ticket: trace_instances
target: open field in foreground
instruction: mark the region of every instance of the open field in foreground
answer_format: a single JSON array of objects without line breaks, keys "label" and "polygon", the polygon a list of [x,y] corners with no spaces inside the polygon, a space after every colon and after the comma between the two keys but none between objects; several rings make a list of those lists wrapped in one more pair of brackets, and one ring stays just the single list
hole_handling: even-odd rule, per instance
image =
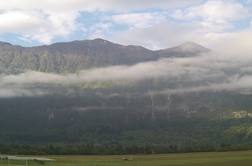
[{"label": "open field in foreground", "polygon": [[[167,165],[170,166],[174,165],[179,166],[179,165],[198,166],[204,165],[205,166],[235,166],[237,165],[248,166],[252,165],[252,151],[242,151],[238,152],[210,152],[190,153],[168,154],[143,155],[105,155],[101,156],[97,155],[92,156],[86,155],[85,156],[79,155],[54,155],[42,156],[48,158],[55,159],[55,162],[45,162],[45,166],[138,166],[136,165],[145,166],[163,166]],[[26,161],[15,161],[9,160],[9,166],[15,166],[26,165]],[[41,163],[37,163],[33,161],[28,161],[26,166],[37,165],[35,166],[42,165]],[[3,159],[0,166],[8,166],[8,161]],[[124,161],[120,158],[132,158],[134,159],[131,161]]]}]

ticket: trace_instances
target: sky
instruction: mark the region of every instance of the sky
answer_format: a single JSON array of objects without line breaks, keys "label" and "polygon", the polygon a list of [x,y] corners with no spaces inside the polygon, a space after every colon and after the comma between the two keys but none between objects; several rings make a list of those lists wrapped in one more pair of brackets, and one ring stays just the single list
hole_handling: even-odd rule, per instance
[{"label": "sky", "polygon": [[252,0],[154,0],[79,0],[0,0],[0,41],[8,42],[14,45],[19,45],[27,47],[42,45],[48,45],[57,42],[66,42],[76,40],[81,40],[101,38],[117,43],[125,45],[139,45],[154,50],[172,47],[188,41],[193,41],[211,49],[221,51],[231,46],[243,43],[245,43],[238,47],[242,50],[251,48],[250,42],[252,35]]}]

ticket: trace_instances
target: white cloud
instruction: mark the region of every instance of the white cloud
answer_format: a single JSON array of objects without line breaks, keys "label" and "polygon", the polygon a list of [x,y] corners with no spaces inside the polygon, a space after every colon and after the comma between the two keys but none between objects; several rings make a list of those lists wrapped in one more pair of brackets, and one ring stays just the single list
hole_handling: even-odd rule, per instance
[{"label": "white cloud", "polygon": [[140,45],[146,47],[150,49],[160,49],[167,48],[169,47],[178,45],[184,42],[190,41],[194,41],[197,42],[200,35],[204,34],[204,27],[199,23],[181,23],[169,22],[165,22],[163,23],[157,24],[150,27],[144,28],[138,28],[123,32],[117,33],[112,40],[112,41],[126,45],[130,45],[131,44],[136,45]]},{"label": "white cloud", "polygon": [[194,7],[190,7],[184,10],[185,11],[180,10],[176,10],[173,16],[176,18],[183,19],[192,19],[197,17],[201,17],[202,18],[206,21],[222,22],[223,19],[234,20],[247,17],[250,16],[250,15],[247,9],[242,6],[244,5],[237,3],[233,3],[222,1],[208,1],[204,4],[199,6]]},{"label": "white cloud", "polygon": [[18,39],[28,42],[32,43],[30,42],[32,41],[28,39],[23,37],[18,37]]},{"label": "white cloud", "polygon": [[252,28],[248,28],[244,30],[238,32],[230,33],[223,32],[223,33],[212,32],[208,32],[200,23],[181,23],[167,22],[152,26],[147,28],[135,29],[129,31],[121,32],[115,35],[112,41],[126,45],[130,45],[131,44],[136,45],[140,45],[150,49],[163,49],[178,45],[184,42],[191,41],[202,44],[206,47],[222,53],[227,53],[231,56],[232,55],[242,55],[251,56],[252,48],[251,40],[252,36]]},{"label": "white cloud", "polygon": [[92,11],[92,12],[97,10],[102,11],[113,11],[121,13],[122,12],[130,12],[138,10],[143,10],[151,8],[159,8],[166,9],[180,7],[184,7],[188,5],[197,4],[198,4],[203,0],[168,0],[170,1],[164,0],[155,0],[157,1],[149,0],[126,0],[128,1],[122,0],[102,0],[104,1],[96,0],[87,0],[82,3],[84,7],[82,8],[85,10]]},{"label": "white cloud", "polygon": [[12,11],[7,11],[0,14],[0,33],[13,32],[21,33],[22,32],[29,32],[29,29],[37,28],[36,27],[41,25],[42,23],[41,19],[44,17],[39,13],[35,12]]},{"label": "white cloud", "polygon": [[154,13],[134,13],[126,14],[116,15],[112,16],[112,19],[115,23],[120,24],[125,24],[131,27],[132,28],[143,28],[148,27],[155,24],[166,21],[166,13],[160,13],[156,12]]},{"label": "white cloud", "polygon": [[22,0],[9,0],[7,1],[1,1],[0,4],[0,10],[8,10],[19,9],[26,10],[35,9],[40,10],[40,9],[44,10],[55,11],[90,11],[92,12],[97,10],[100,11],[105,11],[126,12],[137,10],[142,10],[150,8],[161,8],[166,9],[170,8],[183,7],[194,4],[198,4],[204,0],[179,0],[181,1],[173,0],[154,0],[156,1],[150,0],[137,0],[139,1],[131,0],[101,0],[103,1],[97,0],[63,0],[65,1],[59,0],[44,0],[39,3],[38,1]]},{"label": "white cloud", "polygon": [[52,12],[45,13],[35,10],[27,12],[28,11],[23,11],[17,10],[19,11],[7,11],[1,14],[0,15],[0,34],[7,33],[14,33],[22,35],[22,38],[26,40],[35,40],[46,44],[50,43],[52,39],[56,36],[61,36],[66,37],[72,32],[78,28],[78,24],[74,20],[80,15],[75,12],[69,13],[60,12],[56,13]]},{"label": "white cloud", "polygon": [[[196,4],[201,2],[203,0],[180,0],[182,1],[172,0],[169,1],[165,0],[158,0],[154,1],[150,0],[140,0],[136,1],[130,0],[126,1],[120,0],[102,0],[104,1],[96,0],[52,0],[35,1],[25,0],[9,0],[7,1],[0,1],[0,34],[7,33],[12,33],[22,35],[22,38],[26,40],[35,40],[46,44],[50,43],[53,38],[58,37],[67,37],[73,32],[78,29],[85,30],[87,29],[83,25],[79,24],[74,20],[80,16],[79,12],[83,11],[87,11],[91,12],[100,11],[105,12],[109,11],[116,12],[128,12],[138,10],[144,10],[150,8],[160,8],[164,9],[178,7],[183,7],[192,4]],[[144,26],[150,23],[146,22],[139,26]]]},{"label": "white cloud", "polygon": [[222,38],[222,40],[221,44],[216,43],[215,49],[218,50],[218,51],[227,53],[230,55],[240,55],[238,56],[243,57],[250,58],[252,55],[252,46],[251,42],[252,34],[252,27],[248,28],[239,32],[240,33],[235,33],[227,36],[229,37],[232,35],[234,36],[231,38]]},{"label": "white cloud", "polygon": [[31,84],[35,83],[50,84],[61,84],[63,83],[74,84],[86,82],[107,81],[112,80],[116,81],[117,80],[127,80],[132,81],[136,80],[151,79],[157,77],[179,77],[182,75],[190,73],[194,78],[198,76],[199,73],[206,73],[209,71],[201,67],[203,61],[196,58],[190,58],[188,59],[164,59],[153,62],[140,63],[133,66],[115,66],[90,70],[84,70],[76,74],[69,74],[65,76],[61,75],[44,73],[41,72],[31,71],[17,75],[12,75],[4,76],[0,78],[0,83],[4,85],[11,84]]},{"label": "white cloud", "polygon": [[166,22],[158,24],[145,28],[141,28],[132,29],[128,31],[120,32],[114,35],[114,36],[111,40],[122,44],[127,45],[131,44],[144,46],[150,49],[162,49],[167,48],[178,45],[184,42],[191,41],[202,44],[207,47],[216,51],[232,53],[238,54],[239,52],[245,55],[249,54],[252,50],[251,51],[252,46],[250,41],[251,39],[252,30],[251,27],[239,31],[233,32],[227,32],[223,31],[223,27],[218,28],[218,26],[216,27],[211,22],[209,25],[205,25],[204,22],[195,21],[190,23],[186,23]]},{"label": "white cloud", "polygon": [[198,19],[202,19],[203,26],[204,25],[211,30],[215,30],[215,32],[218,28],[220,32],[222,30],[225,28],[232,28],[232,25],[227,21],[233,20],[237,20],[243,18],[249,17],[250,15],[247,9],[243,7],[243,5],[238,3],[234,3],[222,1],[208,1],[204,4],[199,6],[186,8],[185,10],[176,10],[173,15],[174,18],[185,20]]},{"label": "white cloud", "polygon": [[100,33],[104,31],[108,31],[113,25],[110,23],[103,23],[101,22],[96,24],[92,26],[91,26],[90,30],[93,31],[95,31],[95,33]]},{"label": "white cloud", "polygon": [[[247,49],[251,46],[246,46],[246,49],[244,48],[246,44],[249,44],[249,42],[239,48],[239,42],[235,47],[233,43],[230,49],[228,49],[227,43],[232,43],[229,41],[234,41],[242,36],[248,40],[249,38],[241,34],[246,30],[242,30],[231,32],[226,31],[227,29],[234,28],[233,21],[243,19],[251,16],[248,9],[241,4],[234,1],[213,1],[208,1],[201,5],[197,6],[189,7],[184,9],[176,10],[171,16],[181,21],[180,23],[176,22],[164,22],[146,27],[131,29],[127,31],[121,32],[116,33],[110,40],[126,45],[134,44],[132,45],[140,45],[146,47],[150,49],[162,49],[178,45],[184,42],[189,41],[193,41],[201,44],[212,49],[223,52],[222,46],[228,50],[234,50],[231,48],[236,48],[235,53],[240,51],[248,53]],[[135,21],[127,21],[133,25]],[[247,36],[250,36],[248,32]]]},{"label": "white cloud", "polygon": [[197,92],[212,91],[216,92],[217,91],[233,91],[244,92],[248,94],[251,94],[252,92],[252,88],[251,84],[252,80],[252,76],[245,76],[243,77],[234,79],[231,81],[227,83],[218,83],[207,85],[200,86],[194,87],[190,87],[175,89],[168,89],[161,91],[153,91],[147,92],[150,94],[171,94],[186,93]]},{"label": "white cloud", "polygon": [[241,60],[233,59],[224,59],[218,54],[207,54],[202,56],[187,58],[173,58],[161,59],[157,61],[141,63],[131,66],[114,66],[103,68],[93,69],[80,71],[78,74],[61,75],[49,73],[44,73],[35,71],[31,71],[17,75],[9,75],[0,77],[0,81],[1,85],[21,85],[34,84],[60,84],[64,83],[71,84],[75,84],[87,82],[108,81],[110,80],[115,81],[136,81],[148,79],[159,78],[178,78],[182,81],[184,80],[181,78],[186,78],[185,82],[189,82],[191,81],[195,82],[204,80],[208,80],[209,84],[212,80],[212,76],[225,80],[227,76],[223,73],[223,69],[227,69],[231,68],[236,69],[241,67],[239,66],[249,67],[252,60],[251,58],[245,62]]}]

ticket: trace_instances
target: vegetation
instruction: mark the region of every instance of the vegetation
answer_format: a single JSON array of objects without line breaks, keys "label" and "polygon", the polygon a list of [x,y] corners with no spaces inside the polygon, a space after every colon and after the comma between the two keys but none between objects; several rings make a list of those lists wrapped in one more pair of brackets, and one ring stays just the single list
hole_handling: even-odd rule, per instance
[{"label": "vegetation", "polygon": [[[200,165],[209,166],[216,166],[214,165],[223,166],[234,166],[238,165],[249,166],[251,165],[252,157],[252,151],[245,151],[241,152],[213,152],[187,153],[165,154],[143,155],[125,155],[127,154],[121,155],[59,155],[33,156],[36,157],[45,157],[57,160],[54,162],[45,162],[45,166],[85,166],[89,165],[96,166],[106,165],[121,166],[163,166],[167,165],[176,166],[180,165],[193,166],[202,166]],[[11,165],[26,165],[25,161],[14,161],[10,160],[9,163]],[[2,160],[2,166],[8,166],[8,161],[6,160]],[[120,159],[123,158],[133,158],[133,161],[125,161]],[[38,163],[29,163],[32,161],[28,161],[27,165],[38,165]],[[29,157],[24,155],[23,155],[23,157]]]},{"label": "vegetation", "polygon": [[152,144],[154,145],[138,146],[124,147],[120,145],[112,146],[100,146],[88,145],[83,145],[71,146],[67,148],[55,147],[52,145],[44,147],[38,147],[40,146],[33,147],[29,145],[25,145],[21,146],[17,145],[3,145],[5,144],[0,145],[0,152],[4,154],[10,154],[21,155],[19,154],[28,155],[98,155],[133,154],[137,154],[141,155],[146,154],[153,154],[178,153],[202,152],[211,152],[218,151],[216,152],[231,151],[244,151],[252,149],[252,146],[237,145],[233,145],[222,143],[217,149],[214,145],[200,146],[195,146],[177,147],[177,145],[172,145],[166,146],[162,145],[158,145]]},{"label": "vegetation", "polygon": [[[166,104],[167,95],[154,95],[152,101],[150,96],[136,96],[130,100],[124,95],[107,98],[93,91],[85,90],[84,93],[75,94],[76,96],[72,97],[61,95],[51,95],[40,97],[29,97],[2,99],[0,101],[1,108],[0,111],[0,142],[6,144],[14,144],[23,145],[25,144],[47,146],[51,145],[61,147],[76,146],[80,144],[87,144],[97,146],[114,146],[121,145],[124,147],[139,146],[143,146],[155,144],[164,146],[175,145],[179,147],[194,146],[202,146],[213,145],[216,147],[222,143],[234,145],[243,145],[247,146],[251,145],[252,129],[251,106],[252,100],[251,96],[247,94],[245,102],[242,95],[231,93],[207,93],[184,95],[186,96],[170,95],[171,102],[168,108]],[[200,106],[200,103],[211,103],[211,100],[216,100],[215,94],[219,97],[217,102],[213,103],[216,105]],[[188,105],[188,110],[181,109],[177,107],[179,105]]]}]

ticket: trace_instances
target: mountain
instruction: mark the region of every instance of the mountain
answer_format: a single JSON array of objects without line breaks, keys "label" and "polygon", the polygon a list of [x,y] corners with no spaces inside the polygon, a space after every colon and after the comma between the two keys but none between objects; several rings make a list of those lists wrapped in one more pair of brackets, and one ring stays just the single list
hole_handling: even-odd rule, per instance
[{"label": "mountain", "polygon": [[[29,47],[13,46],[10,44],[2,42],[0,45],[0,72],[7,74],[18,74],[23,72],[27,70],[31,70],[51,73],[50,72],[63,74],[70,73],[74,73],[84,69],[95,68],[119,65],[133,65],[142,62],[155,61],[160,58],[176,57],[180,57],[184,52],[184,46],[182,45],[175,48],[165,49],[166,50],[152,51],[144,48],[140,46],[125,46],[117,44],[101,39],[95,39],[93,40],[89,40],[77,41],[62,43],[57,43],[47,46]],[[187,56],[194,56],[200,53],[211,51],[195,43],[194,45],[196,52],[191,51]]]},{"label": "mountain", "polygon": [[252,91],[249,82],[252,74],[250,64],[237,62],[230,59],[220,59],[210,50],[195,43],[189,42],[168,49],[152,51],[139,46],[124,46],[101,39],[77,41],[66,43],[56,43],[48,46],[26,47],[17,46],[6,43],[0,44],[0,66],[2,74],[0,78],[0,143],[11,144],[23,144],[47,146],[52,145],[65,147],[78,144],[88,144],[108,146],[114,145],[131,146],[142,146],[155,144],[185,146],[219,145],[222,143],[251,145],[252,101]]},{"label": "mountain", "polygon": [[202,53],[212,52],[211,51],[211,50],[200,45],[196,43],[192,42],[187,42],[178,46],[169,48],[168,49],[160,50],[158,52],[159,56],[166,57],[181,57],[179,58],[185,57],[189,57],[196,56]]}]

